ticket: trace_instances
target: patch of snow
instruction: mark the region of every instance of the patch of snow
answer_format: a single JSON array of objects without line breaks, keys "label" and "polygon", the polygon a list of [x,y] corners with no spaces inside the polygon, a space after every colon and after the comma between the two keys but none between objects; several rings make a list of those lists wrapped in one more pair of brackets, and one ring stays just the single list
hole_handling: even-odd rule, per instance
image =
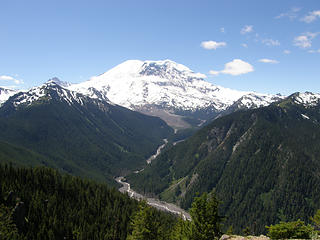
[{"label": "patch of snow", "polygon": [[320,94],[316,93],[307,92],[303,93],[297,93],[294,97],[294,102],[297,104],[301,104],[306,107],[312,107],[316,106],[320,104]]},{"label": "patch of snow", "polygon": [[18,91],[10,89],[4,87],[0,87],[0,106],[12,96],[17,93],[18,93]]},{"label": "patch of snow", "polygon": [[310,120],[308,119],[310,119],[307,115],[301,114],[302,118]]},{"label": "patch of snow", "polygon": [[12,104],[16,107],[20,105],[25,105],[29,106],[30,105],[36,101],[43,99],[48,100],[59,97],[58,98],[59,100],[67,102],[70,106],[75,103],[79,103],[80,105],[84,105],[84,100],[88,98],[88,97],[81,94],[62,87],[54,81],[49,80],[46,83],[39,87],[35,87],[30,89],[30,90],[25,92],[21,92],[15,96],[12,100]]},{"label": "patch of snow", "polygon": [[306,92],[304,93],[299,93],[295,96],[294,100],[296,104],[301,104],[306,107],[314,107],[318,105],[319,105],[320,101],[320,94],[316,93]]},{"label": "patch of snow", "polygon": [[45,91],[43,88],[37,87],[33,87],[35,88],[31,88],[30,90],[26,92],[22,92],[13,99],[13,104],[16,108],[19,105],[24,104],[29,105],[33,102],[38,100],[42,97],[45,96]]},{"label": "patch of snow", "polygon": [[254,108],[264,107],[269,105],[274,102],[277,101],[281,100],[285,98],[285,96],[277,95],[266,94],[254,93],[250,93],[248,94],[243,96],[235,103],[237,104],[239,108],[244,107],[249,109]]}]

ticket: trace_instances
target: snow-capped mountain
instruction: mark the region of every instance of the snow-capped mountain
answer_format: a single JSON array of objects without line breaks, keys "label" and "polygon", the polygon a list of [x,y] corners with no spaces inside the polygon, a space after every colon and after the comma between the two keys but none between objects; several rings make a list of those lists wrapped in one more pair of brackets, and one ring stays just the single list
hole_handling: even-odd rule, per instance
[{"label": "snow-capped mountain", "polygon": [[279,99],[277,96],[257,93],[234,90],[214,85],[204,80],[206,76],[203,74],[194,72],[187,67],[169,60],[155,61],[128,60],[106,72],[87,81],[79,84],[72,85],[68,88],[94,98],[99,98],[104,97],[117,104],[133,110],[137,110],[147,114],[159,116],[172,126],[181,127],[182,116],[186,116],[197,119],[209,119],[224,111],[238,100],[242,98],[243,107],[250,108],[264,106]]},{"label": "snow-capped mountain", "polygon": [[55,83],[62,87],[66,88],[72,85],[68,82],[62,81],[58,78],[56,77],[54,77],[50,79],[45,83]]},{"label": "snow-capped mountain", "polygon": [[303,93],[301,93],[297,92],[299,93],[295,93],[290,97],[295,101],[293,102],[299,105],[303,105],[305,107],[314,107],[320,105],[320,94],[316,93],[307,92]]},{"label": "snow-capped mountain", "polygon": [[264,107],[269,105],[273,102],[276,102],[281,100],[285,98],[286,97],[279,94],[275,95],[271,95],[256,93],[250,93],[243,96],[236,101],[230,106],[229,105],[228,109],[232,109],[232,111],[234,111],[242,109],[250,109]]},{"label": "snow-capped mountain", "polygon": [[94,96],[91,89],[95,89],[105,94],[113,102],[128,108],[135,109],[150,104],[168,108],[187,110],[194,110],[211,106],[218,110],[225,109],[236,100],[247,93],[215,86],[203,80],[205,76],[202,74],[193,72],[188,68],[182,65],[169,60],[159,61],[148,61],[130,60],[121,64],[101,75],[92,78],[88,81],[75,85],[70,88],[91,96]]},{"label": "snow-capped mountain", "polygon": [[15,90],[9,89],[2,87],[0,87],[0,106],[11,96],[12,96],[18,92]]},{"label": "snow-capped mountain", "polygon": [[[35,87],[27,91],[20,92],[4,88],[0,88],[0,105],[4,103],[11,95],[17,94],[11,101],[14,107],[21,105],[31,105],[33,102],[41,100],[45,101],[53,98],[65,101],[70,105],[73,103],[83,104],[83,101],[93,100],[97,104],[102,101],[109,103],[114,103],[146,114],[160,117],[164,120],[171,126],[175,128],[184,128],[203,124],[207,120],[212,119],[242,109],[249,109],[267,106],[274,102],[282,100],[286,96],[265,94],[252,92],[238,91],[214,85],[204,80],[206,76],[200,73],[196,73],[185,66],[174,62],[170,60],[158,61],[151,61],[129,60],[106,72],[87,81],[82,83],[72,85],[62,81],[55,77],[49,80],[40,87]],[[320,94],[307,93],[296,93],[290,96],[295,101],[292,102],[308,107],[320,104]]]},{"label": "snow-capped mountain", "polygon": [[[14,97],[10,99],[10,103],[14,108],[18,108],[20,106],[29,106],[36,102],[41,103],[49,102],[51,100],[66,102],[69,106],[76,104],[84,105],[87,102],[93,102],[95,105],[102,106],[106,104],[100,104],[102,102],[100,99],[93,99],[80,93],[72,91],[61,86],[60,83],[65,84],[65,83],[60,81],[56,77],[55,79],[51,79],[42,85],[38,87],[34,87],[27,91],[17,93]],[[110,102],[103,101],[104,103],[108,103]]]},{"label": "snow-capped mountain", "polygon": [[[53,81],[49,81],[40,86],[32,88],[28,91],[20,92],[9,98],[0,108],[0,146],[5,146],[3,159],[3,151],[0,147],[1,160],[6,160],[6,156],[15,163],[40,165],[44,165],[57,168],[70,173],[98,179],[105,181],[114,182],[113,177],[140,167],[151,154],[162,144],[163,140],[173,133],[173,129],[160,119],[135,112],[120,106],[98,99],[94,99],[84,95],[64,88]],[[24,159],[23,154],[27,154],[27,160]],[[6,153],[7,149],[15,151]],[[3,143],[8,143],[9,149]]]}]

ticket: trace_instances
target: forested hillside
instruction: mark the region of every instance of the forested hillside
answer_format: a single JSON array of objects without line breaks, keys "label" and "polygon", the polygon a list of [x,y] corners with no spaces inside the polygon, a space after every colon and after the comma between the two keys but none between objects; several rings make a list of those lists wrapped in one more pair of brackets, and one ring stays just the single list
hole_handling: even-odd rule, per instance
[{"label": "forested hillside", "polygon": [[[139,209],[139,205],[137,201],[131,199],[126,195],[122,194],[115,189],[107,186],[68,175],[62,175],[55,170],[40,167],[32,169],[22,168],[16,169],[6,165],[0,165],[0,239],[13,239],[17,240],[22,239],[94,239],[98,240],[105,239],[125,239],[132,230],[130,222],[133,217]],[[148,212],[152,217],[153,223],[157,228],[162,229],[162,234],[169,234],[173,225],[177,222],[177,218],[172,216],[148,207]]]},{"label": "forested hillside", "polygon": [[133,174],[127,177],[133,188],[141,192],[157,194],[161,199],[178,203],[188,210],[196,193],[209,192],[214,191],[222,202],[221,213],[227,217],[226,225],[233,226],[234,231],[239,232],[247,226],[254,233],[260,233],[265,231],[265,225],[298,219],[307,220],[320,206],[320,106],[316,104],[308,106],[301,104],[297,104],[297,93],[279,103],[263,108],[237,112],[218,119],[198,132],[188,140],[179,144],[162,154],[147,168],[138,174]]},{"label": "forested hillside", "polygon": [[[65,89],[54,83],[49,83],[25,93],[20,93],[10,98],[0,109],[0,142],[3,146],[0,150],[0,161],[5,163],[9,161],[19,165],[43,165],[57,168],[62,171],[81,176],[88,177],[103,181],[107,181],[114,184],[113,177],[122,173],[139,167],[144,164],[146,159],[162,144],[164,138],[168,137],[173,131],[165,122],[158,118],[147,116],[101,100],[93,99]],[[34,155],[27,159],[22,156],[26,153],[27,156]]]}]

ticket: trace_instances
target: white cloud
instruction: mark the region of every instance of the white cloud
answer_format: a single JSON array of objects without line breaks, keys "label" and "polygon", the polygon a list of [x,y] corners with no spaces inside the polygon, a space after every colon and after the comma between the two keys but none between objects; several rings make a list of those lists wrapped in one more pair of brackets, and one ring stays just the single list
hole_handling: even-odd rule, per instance
[{"label": "white cloud", "polygon": [[279,63],[279,61],[271,59],[263,58],[264,59],[260,59],[257,61],[264,63],[268,63],[275,64]]},{"label": "white cloud", "polygon": [[225,42],[208,41],[207,41],[203,41],[201,44],[201,48],[202,47],[205,49],[212,50],[216,50],[217,48],[224,47],[227,45]]},{"label": "white cloud", "polygon": [[312,46],[312,40],[320,33],[314,33],[308,32],[296,37],[295,36],[293,43],[294,41],[294,46],[296,46],[304,49]]},{"label": "white cloud", "polygon": [[307,48],[312,46],[311,41],[311,39],[304,35],[303,35],[296,37],[294,40],[294,45],[299,47],[302,48]]},{"label": "white cloud", "polygon": [[240,32],[241,34],[245,34],[249,33],[253,31],[253,26],[251,25],[247,25],[243,27]]},{"label": "white cloud", "polygon": [[245,43],[244,43],[240,45],[243,46],[241,47],[248,48],[248,45]]},{"label": "white cloud", "polygon": [[283,53],[286,54],[290,54],[292,52],[289,50],[284,50]]},{"label": "white cloud", "polygon": [[0,80],[9,81],[15,80],[14,79],[14,78],[10,76],[5,75],[1,75],[3,76],[0,76]]},{"label": "white cloud", "polygon": [[221,29],[220,27],[220,32],[225,33],[225,28],[223,26]]},{"label": "white cloud", "polygon": [[302,9],[300,8],[294,7],[292,8],[287,12],[283,13],[282,13],[279,15],[275,17],[275,19],[279,19],[282,18],[287,17],[291,20],[293,20],[298,17],[298,14],[297,13]]},{"label": "white cloud", "polygon": [[310,23],[314,21],[318,18],[320,18],[320,10],[315,11],[309,12],[309,14],[302,18],[301,21],[303,21],[307,23]]},{"label": "white cloud", "polygon": [[234,76],[248,73],[254,71],[254,69],[252,65],[240,59],[234,59],[234,60],[230,62],[225,64],[225,66],[224,70],[221,71],[221,73],[233,75]]},{"label": "white cloud", "polygon": [[209,73],[211,75],[216,76],[220,74],[220,72],[218,71],[210,70]]},{"label": "white cloud", "polygon": [[281,43],[277,40],[269,39],[263,39],[262,42],[263,43],[268,46],[279,46],[280,44]]},{"label": "white cloud", "polygon": [[23,80],[19,80],[11,76],[5,75],[0,75],[0,81],[7,81],[14,82],[16,84],[22,84],[23,82]]},{"label": "white cloud", "polygon": [[235,76],[244,74],[255,71],[252,65],[240,59],[234,59],[233,61],[226,63],[224,69],[220,71],[211,70],[209,73],[214,76],[216,76],[220,74],[220,73],[225,74],[227,74]]},{"label": "white cloud", "polygon": [[320,53],[320,49],[316,50],[310,50],[307,52],[312,53]]}]

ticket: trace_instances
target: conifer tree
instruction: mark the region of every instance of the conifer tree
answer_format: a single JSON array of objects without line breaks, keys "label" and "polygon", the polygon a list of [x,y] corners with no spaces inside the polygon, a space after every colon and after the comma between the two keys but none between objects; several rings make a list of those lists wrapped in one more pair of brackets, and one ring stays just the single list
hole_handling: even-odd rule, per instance
[{"label": "conifer tree", "polygon": [[208,240],[219,239],[222,234],[221,231],[221,222],[223,218],[218,214],[218,210],[219,202],[214,194],[209,196],[207,193],[203,193],[201,197],[197,197],[194,199],[190,213],[192,218],[192,229],[191,240]]},{"label": "conifer tree", "polygon": [[181,216],[176,224],[173,229],[171,235],[171,240],[189,240],[191,236],[191,222],[189,221],[184,221]]},{"label": "conifer tree", "polygon": [[5,205],[0,205],[0,239],[19,239],[19,236],[18,231],[16,226],[13,222],[11,218],[10,209],[4,206]]},{"label": "conifer tree", "polygon": [[315,228],[315,230],[319,231],[320,233],[320,209],[318,209],[313,217],[310,218]]},{"label": "conifer tree", "polygon": [[154,217],[154,216],[153,212],[151,208],[147,206],[146,202],[142,202],[139,207],[139,209],[134,216],[132,220],[132,234],[128,236],[127,240],[151,240],[158,239],[158,234],[159,224]]}]

